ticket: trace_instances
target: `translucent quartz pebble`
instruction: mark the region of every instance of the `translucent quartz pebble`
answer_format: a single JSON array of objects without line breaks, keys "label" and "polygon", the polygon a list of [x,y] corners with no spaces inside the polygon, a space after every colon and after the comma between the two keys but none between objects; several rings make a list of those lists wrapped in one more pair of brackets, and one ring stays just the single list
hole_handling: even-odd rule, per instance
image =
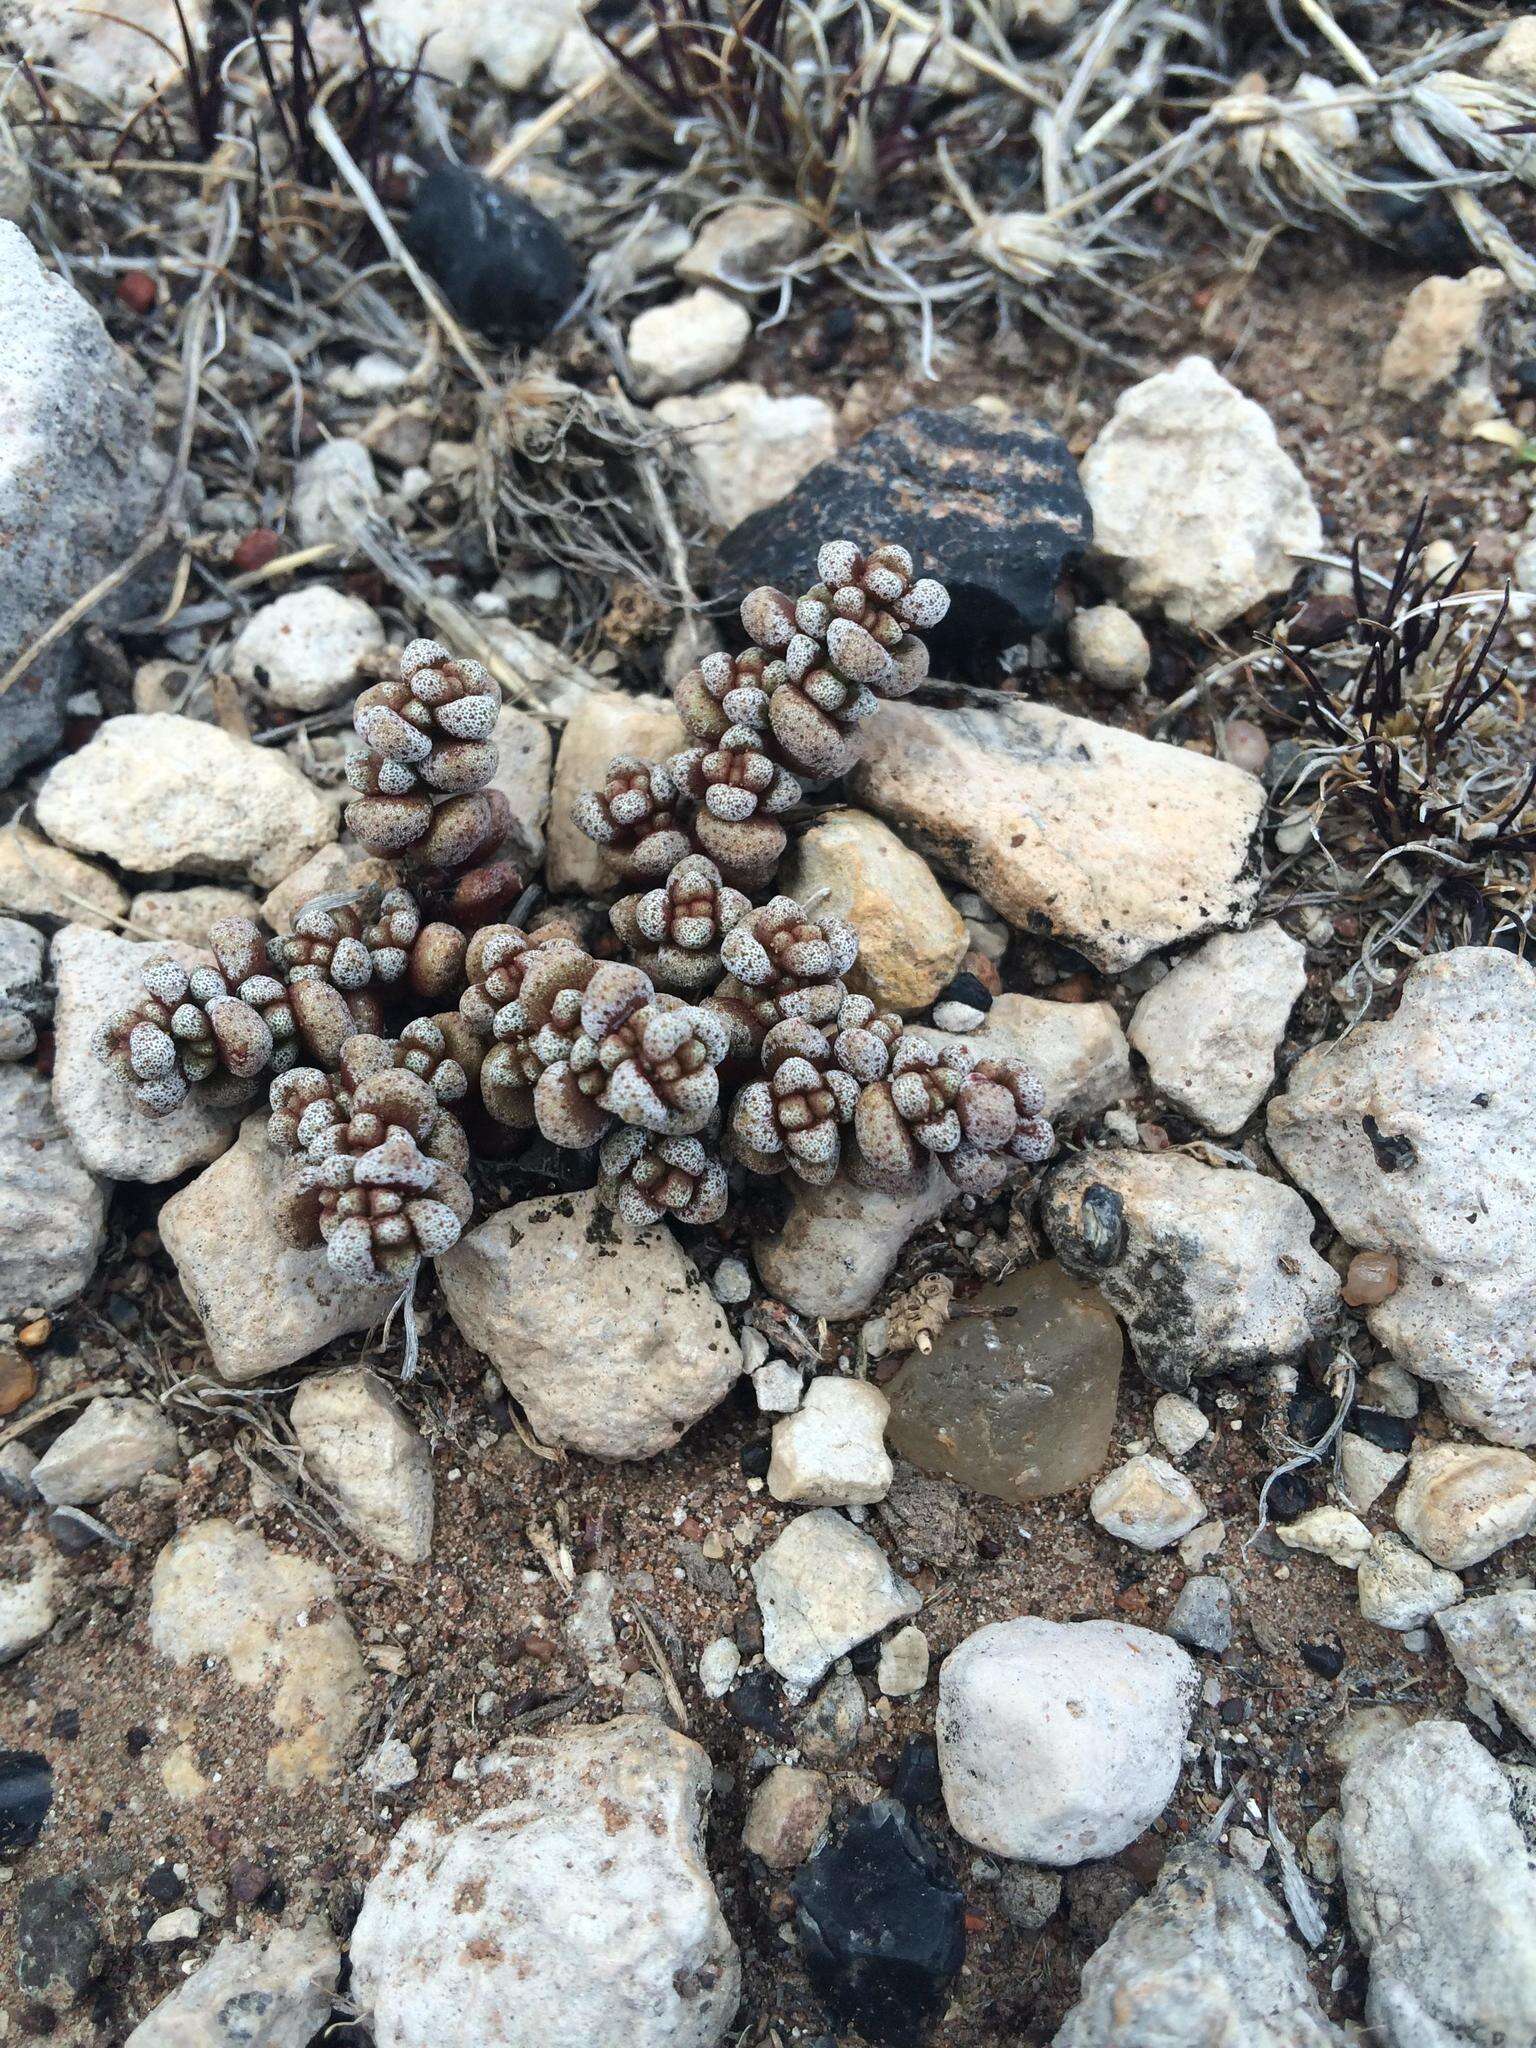
[{"label": "translucent quartz pebble", "polygon": [[929,1356],[914,1353],[886,1389],[892,1407],[886,1433],[889,1448],[923,1471],[949,1477],[971,1490],[1019,1503],[1055,1495],[1097,1475],[1105,1462],[1114,1419],[1123,1339],[1117,1319],[1094,1290],[1076,1281],[1050,1260],[981,1290],[939,1333]]}]

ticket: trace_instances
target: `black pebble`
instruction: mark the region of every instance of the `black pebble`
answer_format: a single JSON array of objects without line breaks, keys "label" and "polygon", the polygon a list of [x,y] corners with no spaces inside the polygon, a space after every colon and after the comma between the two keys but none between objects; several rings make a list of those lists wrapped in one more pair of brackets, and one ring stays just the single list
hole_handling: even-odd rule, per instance
[{"label": "black pebble", "polygon": [[740,1454],[740,1465],[744,1475],[750,1478],[765,1478],[771,1462],[771,1445],[766,1439],[745,1445]]},{"label": "black pebble", "polygon": [[99,1530],[93,1526],[91,1520],[80,1515],[70,1508],[63,1507],[52,1510],[46,1521],[47,1534],[55,1546],[64,1556],[79,1556],[102,1540]]},{"label": "black pebble", "polygon": [[50,1732],[56,1739],[72,1741],[78,1738],[80,1731],[81,1719],[79,1710],[75,1708],[60,1708],[52,1715],[50,1723]]},{"label": "black pebble", "polygon": [[780,1741],[788,1740],[789,1728],[784,1711],[781,1690],[770,1672],[765,1669],[755,1669],[745,1673],[727,1696],[725,1704],[732,1716],[744,1726]]},{"label": "black pebble", "polygon": [[153,1867],[146,1876],[143,1888],[147,1896],[157,1904],[166,1907],[173,1905],[184,1894],[185,1884],[170,1864],[162,1863]]},{"label": "black pebble", "polygon": [[1308,1446],[1315,1445],[1324,1435],[1336,1416],[1337,1404],[1328,1394],[1319,1390],[1302,1389],[1291,1397],[1287,1414],[1291,1430],[1298,1441]]},{"label": "black pebble", "polygon": [[1270,1487],[1267,1497],[1267,1511],[1269,1519],[1274,1522],[1288,1522],[1303,1514],[1312,1503],[1314,1492],[1310,1483],[1299,1470],[1280,1473]]},{"label": "black pebble", "polygon": [[525,347],[543,340],[572,303],[580,287],[580,269],[562,233],[550,219],[523,198],[458,165],[445,163],[432,171],[420,184],[403,234],[406,245],[443,292],[455,314],[493,339]]},{"label": "black pebble", "polygon": [[1337,1678],[1344,1667],[1345,1659],[1343,1649],[1336,1643],[1303,1643],[1298,1646],[1302,1661],[1312,1670],[1324,1679],[1331,1680]]},{"label": "black pebble", "polygon": [[797,1929],[811,1982],[835,2029],[854,2031],[878,2048],[918,2048],[942,2013],[949,1989],[965,1957],[964,1898],[943,1860],[899,1803],[880,1799],[855,1813],[839,1838],[806,1864],[791,1886],[798,1907]]},{"label": "black pebble", "polygon": [[141,1726],[135,1726],[126,1731],[125,1744],[131,1756],[138,1757],[153,1744],[153,1736],[149,1730]]},{"label": "black pebble", "polygon": [[52,1772],[47,1759],[38,1753],[0,1750],[0,1854],[27,1848],[37,1841],[52,1800]]},{"label": "black pebble", "polygon": [[894,1796],[907,1808],[936,1805],[942,1793],[936,1745],[928,1736],[913,1735],[905,1742],[898,1761],[894,1783]]},{"label": "black pebble", "polygon": [[1118,1263],[1125,1253],[1127,1241],[1123,1199],[1116,1191],[1096,1181],[1086,1189],[1080,1202],[1077,1221],[1078,1242],[1075,1248],[1083,1259],[1097,1267],[1107,1267]]},{"label": "black pebble", "polygon": [[875,1671],[879,1663],[881,1647],[878,1638],[872,1638],[852,1648],[849,1654],[850,1665],[856,1673],[865,1674]]},{"label": "black pebble", "polygon": [[1240,1725],[1247,1718],[1248,1704],[1246,1700],[1240,1697],[1222,1699],[1218,1711],[1220,1720],[1223,1725],[1230,1726]]},{"label": "black pebble", "polygon": [[100,1926],[91,1904],[87,1880],[77,1872],[35,1880],[23,1886],[16,1913],[18,1980],[25,1991],[54,1999],[77,1997],[100,1976],[107,1957]]},{"label": "black pebble", "polygon": [[975,973],[961,972],[955,976],[942,992],[937,1001],[962,1003],[985,1013],[989,1011],[995,999],[992,993]]},{"label": "black pebble", "polygon": [[1517,362],[1513,367],[1512,375],[1514,386],[1521,396],[1536,396],[1536,357],[1526,357]]},{"label": "black pebble", "polygon": [[1412,1450],[1414,1431],[1412,1422],[1380,1410],[1356,1408],[1349,1417],[1348,1428],[1378,1447],[1391,1452],[1407,1453]]}]

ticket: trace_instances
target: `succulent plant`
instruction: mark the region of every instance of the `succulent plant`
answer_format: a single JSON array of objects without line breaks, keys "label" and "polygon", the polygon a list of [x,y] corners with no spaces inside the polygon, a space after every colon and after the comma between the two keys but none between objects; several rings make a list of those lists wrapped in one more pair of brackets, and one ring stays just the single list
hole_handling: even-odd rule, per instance
[{"label": "succulent plant", "polygon": [[730,1184],[724,1167],[699,1136],[661,1136],[633,1127],[623,1127],[604,1140],[599,1148],[600,1188],[605,1202],[638,1229],[653,1225],[669,1216],[680,1222],[701,1225],[718,1220],[726,1208]]},{"label": "succulent plant", "polygon": [[171,1114],[195,1088],[210,1107],[233,1107],[250,1100],[273,1062],[274,1038],[270,1025],[255,1006],[232,993],[225,977],[212,967],[185,968],[171,957],[148,962],[143,973],[144,993],[138,1002],[109,1022],[102,1043],[103,1054],[125,1072],[141,1107],[155,1117]]},{"label": "succulent plant", "polygon": [[1038,1164],[1049,1155],[1053,1135],[1043,1116],[1044,1094],[1037,1077],[1018,1059],[1001,1058],[979,1061],[961,1045],[940,1048],[916,1033],[906,1033],[895,1045],[886,1077],[863,1086],[854,1114],[854,1148],[848,1165],[852,1179],[894,1193],[912,1192],[925,1179],[930,1158],[936,1157],[956,1186],[973,1193],[992,1193],[1019,1165]]},{"label": "succulent plant", "polygon": [[287,1154],[326,1152],[335,1149],[334,1133],[347,1125],[361,1105],[397,1100],[402,1106],[389,1121],[404,1123],[429,1155],[466,1172],[470,1157],[465,1131],[446,1105],[464,1100],[469,1080],[458,1061],[447,1055],[443,1031],[429,1018],[407,1026],[397,1041],[359,1033],[346,1042],[334,1073],[308,1067],[294,1067],[273,1081],[270,1091],[269,1141]]},{"label": "succulent plant", "polygon": [[627,880],[660,882],[693,847],[684,822],[687,805],[665,764],[648,764],[633,757],[620,756],[611,761],[603,787],[579,796],[572,813],[579,828],[612,856]]},{"label": "succulent plant", "polygon": [[610,919],[614,932],[656,984],[673,993],[696,995],[714,987],[721,977],[720,948],[724,938],[752,908],[748,895],[725,884],[718,868],[706,855],[690,854],[678,861],[662,885],[644,894],[625,897],[611,907]]},{"label": "succulent plant", "polygon": [[752,1170],[771,1176],[787,1169],[809,1185],[826,1185],[836,1177],[842,1156],[841,1128],[850,1122],[859,1098],[860,1083],[840,1067],[829,1036],[803,1018],[789,1017],[768,1031],[760,1052],[765,1079],[747,1083],[737,1094],[731,1115],[730,1132],[734,1155]]},{"label": "succulent plant", "polygon": [[787,834],[775,815],[795,806],[802,794],[799,782],[761,750],[758,734],[747,725],[730,726],[713,746],[694,748],[673,756],[665,766],[675,789],[691,802],[691,837],[729,881],[749,889],[769,882],[785,849]]},{"label": "succulent plant", "polygon": [[767,1031],[787,1017],[798,1017],[822,1027],[834,1022],[847,993],[842,978],[857,958],[858,938],[852,927],[839,918],[814,919],[793,898],[778,896],[739,920],[722,944],[721,960],[728,973],[706,1005],[723,1015],[731,1028],[733,1055],[758,1050]]},{"label": "succulent plant", "polygon": [[612,962],[598,966],[582,990],[578,1030],[562,1045],[561,1056],[545,1063],[534,1088],[534,1112],[541,1133],[553,1144],[580,1147],[596,1142],[614,1120],[664,1136],[696,1136],[715,1114],[719,1096],[718,1066],[728,1048],[729,1034],[720,1018],[657,990],[641,968]]}]

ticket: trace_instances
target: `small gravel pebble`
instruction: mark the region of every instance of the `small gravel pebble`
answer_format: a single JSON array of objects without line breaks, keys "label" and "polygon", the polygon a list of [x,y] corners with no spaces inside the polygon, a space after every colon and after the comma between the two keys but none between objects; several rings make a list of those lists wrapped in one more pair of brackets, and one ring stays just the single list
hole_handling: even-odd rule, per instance
[{"label": "small gravel pebble", "polygon": [[744,1261],[731,1257],[722,1260],[715,1270],[712,1286],[716,1300],[726,1305],[740,1305],[749,1300],[752,1292],[752,1282],[750,1272]]}]

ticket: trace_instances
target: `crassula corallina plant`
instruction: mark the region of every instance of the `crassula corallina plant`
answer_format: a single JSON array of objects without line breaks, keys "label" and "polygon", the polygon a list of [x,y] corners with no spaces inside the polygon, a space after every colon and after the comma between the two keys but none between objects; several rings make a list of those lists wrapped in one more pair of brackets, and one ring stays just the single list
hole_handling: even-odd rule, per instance
[{"label": "crassula corallina plant", "polygon": [[816,580],[801,596],[759,588],[741,604],[746,650],[709,654],[678,681],[674,696],[690,745],[660,763],[620,756],[574,807],[575,821],[609,856],[620,886],[600,942],[588,904],[513,921],[537,897],[500,852],[510,820],[493,778],[499,693],[486,671],[427,640],[406,647],[398,675],[358,698],[346,823],[369,852],[399,865],[398,887],[307,904],[280,938],[238,918],[214,926],[207,967],[152,960],[138,1004],[110,1025],[103,1044],[149,1115],[167,1115],[191,1094],[234,1108],[269,1093],[271,1142],[284,1159],[277,1221],[293,1243],[320,1246],[345,1279],[403,1288],[471,1222],[475,1155],[502,1157],[533,1139],[589,1157],[600,1197],[632,1225],[717,1222],[747,1174],[823,1188],[838,1177],[901,1195],[921,1186],[935,1160],[959,1192],[988,1195],[1051,1151],[1040,1082],[1014,1057],[977,1058],[848,989],[860,942],[850,924],[773,891],[773,876],[812,794],[848,771],[883,700],[908,695],[928,674],[922,631],[944,618],[949,596],[902,548],[835,541],[820,549]]}]

